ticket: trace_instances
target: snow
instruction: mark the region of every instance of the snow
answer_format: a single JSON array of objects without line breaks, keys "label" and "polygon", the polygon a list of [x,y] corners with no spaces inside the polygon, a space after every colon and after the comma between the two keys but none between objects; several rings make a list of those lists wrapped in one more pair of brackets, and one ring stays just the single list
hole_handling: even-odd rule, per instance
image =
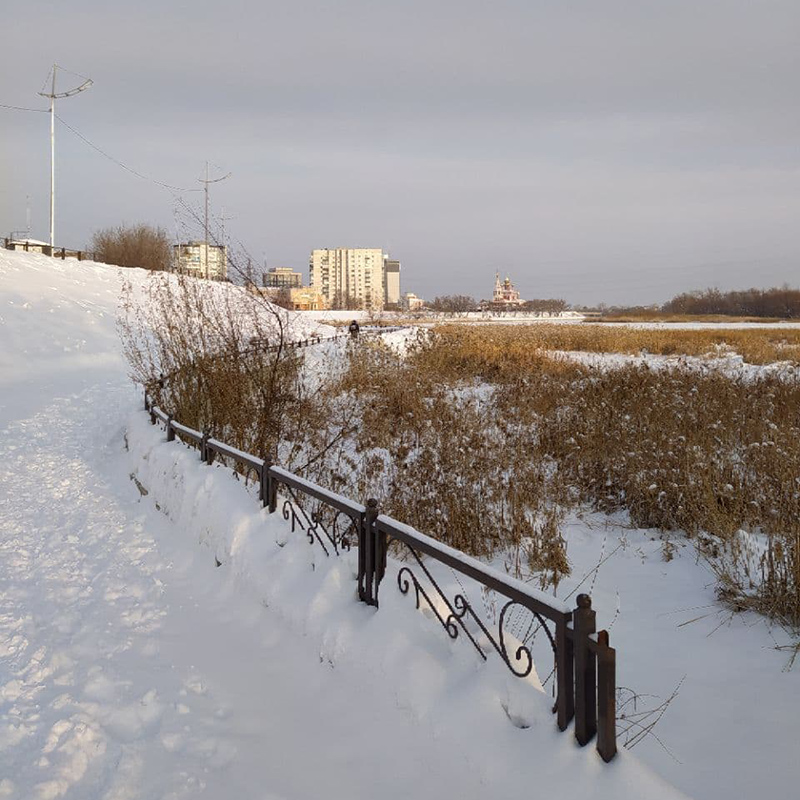
[{"label": "snow", "polygon": [[648,353],[634,354],[612,353],[601,353],[582,351],[549,351],[548,355],[554,359],[579,363],[590,367],[604,369],[616,369],[632,366],[646,366],[651,369],[660,370],[686,369],[704,373],[717,372],[732,378],[740,378],[751,381],[761,378],[773,377],[786,381],[797,381],[800,372],[793,362],[787,361],[774,362],[769,364],[751,364],[738,354],[720,349],[717,353],[710,353],[706,356],[666,355]]},{"label": "snow", "polygon": [[[329,558],[299,531],[293,535],[281,516],[259,509],[252,492],[226,469],[201,465],[196,450],[166,441],[162,429],[150,425],[147,416],[137,411],[128,421],[129,463],[144,486],[152,487],[160,509],[182,531],[206,549],[206,562],[222,564],[218,571],[235,585],[233,591],[252,598],[281,622],[283,636],[300,634],[316,644],[323,667],[354,681],[347,714],[356,730],[363,704],[373,704],[373,692],[400,709],[418,749],[435,750],[436,772],[454,770],[437,789],[427,783],[411,790],[403,763],[414,763],[405,738],[386,746],[386,750],[401,756],[393,794],[387,786],[376,796],[433,796],[438,791],[449,797],[509,796],[527,791],[534,785],[550,792],[568,778],[571,791],[597,797],[680,796],[626,753],[606,771],[593,748],[578,748],[571,735],[558,733],[550,708],[551,698],[510,675],[497,657],[484,664],[464,640],[452,642],[429,616],[414,611],[413,601],[396,590],[397,564],[391,564],[381,590],[381,604],[379,612],[355,601],[356,552]],[[384,730],[390,720],[380,719],[381,736],[398,737],[398,732]],[[469,595],[479,595],[474,586],[462,578]],[[362,758],[355,742],[352,757]]]},{"label": "snow", "polygon": [[258,508],[254,486],[234,479],[225,467],[201,465],[197,451],[166,437],[142,409],[142,394],[129,383],[115,332],[115,310],[123,278],[143,286],[147,273],[0,249],[0,798],[232,798],[585,796],[599,798],[673,798],[682,796],[669,782],[697,798],[788,796],[794,790],[798,670],[780,671],[788,657],[772,647],[786,638],[753,614],[728,617],[713,601],[712,579],[687,546],[665,563],[659,538],[596,518],[574,519],[566,532],[574,576],[558,592],[591,591],[601,626],[611,623],[621,685],[665,695],[686,675],[680,693],[656,730],[676,760],[650,740],[605,766],[593,747],[578,748],[571,733],[559,733],[550,710],[551,698],[510,674],[497,656],[483,662],[463,637],[453,642],[395,586],[397,565],[390,565],[377,611],[355,600],[355,553],[329,558],[277,514]]},{"label": "snow", "polygon": [[604,321],[592,323],[604,328],[609,327],[626,327],[639,329],[662,330],[723,330],[778,329],[800,329],[800,322],[794,321],[763,322],[759,321],[747,322],[736,322],[732,321],[718,322],[704,322],[700,321],[686,322],[663,322],[659,321],[641,322],[609,322]]}]

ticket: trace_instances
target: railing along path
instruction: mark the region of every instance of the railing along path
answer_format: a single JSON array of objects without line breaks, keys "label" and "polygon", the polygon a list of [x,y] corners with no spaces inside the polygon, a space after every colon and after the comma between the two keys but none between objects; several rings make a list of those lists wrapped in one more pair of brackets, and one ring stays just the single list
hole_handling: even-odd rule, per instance
[{"label": "railing along path", "polygon": [[[356,547],[358,552],[357,591],[359,600],[377,608],[391,544],[408,555],[397,570],[397,589],[405,596],[413,591],[416,607],[429,609],[451,639],[465,638],[483,659],[493,650],[516,677],[525,678],[535,669],[530,645],[513,637],[505,628],[513,609],[524,609],[544,631],[553,653],[555,666],[555,711],[558,728],[565,731],[574,719],[575,738],[583,746],[595,738],[598,752],[607,763],[616,755],[616,653],[605,630],[598,632],[589,594],[579,594],[575,608],[430,537],[405,524],[379,512],[377,501],[356,502],[277,466],[270,459],[256,457],[178,422],[152,402],[149,394],[145,392],[145,408],[154,424],[160,421],[165,427],[167,441],[181,440],[197,448],[204,463],[210,464],[219,456],[235,461],[246,476],[255,475],[259,486],[259,501],[273,514],[280,504],[283,518],[306,535],[311,545],[319,546],[329,558]],[[433,560],[504,598],[496,623],[490,626],[470,602],[464,589],[449,595],[430,567]],[[348,337],[349,333],[294,342],[281,347],[302,348],[324,340]],[[277,350],[278,346],[263,342],[253,346]],[[305,497],[317,503],[313,511],[306,507]]]}]

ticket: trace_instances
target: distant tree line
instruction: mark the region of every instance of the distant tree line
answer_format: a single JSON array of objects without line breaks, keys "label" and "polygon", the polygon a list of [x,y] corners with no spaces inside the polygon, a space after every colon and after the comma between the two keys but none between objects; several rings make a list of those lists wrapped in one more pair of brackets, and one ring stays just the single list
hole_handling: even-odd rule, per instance
[{"label": "distant tree line", "polygon": [[565,300],[557,298],[549,299],[534,299],[526,301],[518,307],[522,310],[539,312],[558,313],[566,311],[569,307]]},{"label": "distant tree line", "polygon": [[[467,295],[444,295],[436,297],[427,304],[429,309],[445,313],[464,313],[481,309],[482,305],[472,297]],[[550,299],[532,299],[518,305],[507,305],[508,310],[519,310],[541,312],[557,313],[567,310],[570,306],[562,299],[552,298]],[[491,307],[497,307],[496,304],[490,304]]]},{"label": "distant tree line", "polygon": [[474,298],[470,296],[453,294],[455,295],[448,295],[438,296],[428,303],[428,307],[432,310],[447,313],[464,313],[478,309],[478,304]]},{"label": "distant tree line", "polygon": [[721,315],[765,317],[792,318],[800,318],[800,290],[785,286],[766,289],[753,288],[745,290],[722,292],[717,289],[708,289],[701,291],[679,294],[663,305],[661,310],[671,314],[704,315],[716,314]]}]

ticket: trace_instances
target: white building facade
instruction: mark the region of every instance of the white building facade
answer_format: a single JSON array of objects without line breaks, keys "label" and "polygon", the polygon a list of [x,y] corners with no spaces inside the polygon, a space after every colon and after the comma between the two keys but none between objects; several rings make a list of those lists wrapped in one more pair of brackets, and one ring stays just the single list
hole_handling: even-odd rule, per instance
[{"label": "white building facade", "polygon": [[182,274],[213,280],[227,280],[227,250],[225,246],[211,245],[206,246],[205,242],[196,242],[174,245],[175,265],[175,270]]},{"label": "white building facade", "polygon": [[412,312],[421,310],[424,306],[424,300],[413,293],[408,292],[402,296],[400,303],[400,309]]},{"label": "white building facade", "polygon": [[[382,310],[386,302],[387,288],[385,282],[387,257],[380,248],[337,248],[335,249],[314,249],[311,254],[309,264],[311,286],[324,297],[329,307],[356,307],[372,310]],[[399,296],[399,265],[398,263],[397,283],[397,293]]]}]

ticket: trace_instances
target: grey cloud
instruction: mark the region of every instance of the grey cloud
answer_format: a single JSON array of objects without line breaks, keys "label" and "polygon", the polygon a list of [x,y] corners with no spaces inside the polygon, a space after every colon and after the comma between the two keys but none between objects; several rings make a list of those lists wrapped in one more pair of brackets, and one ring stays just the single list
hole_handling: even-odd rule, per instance
[{"label": "grey cloud", "polygon": [[[53,59],[96,80],[87,95],[65,101],[59,114],[107,150],[140,170],[167,182],[193,186],[207,157],[235,175],[215,192],[214,203],[236,217],[228,226],[256,257],[301,267],[313,246],[384,245],[403,261],[405,287],[427,296],[457,289],[485,295],[495,268],[508,269],[526,294],[556,293],[576,302],[660,300],[687,287],[797,281],[800,243],[794,230],[800,199],[800,108],[797,101],[799,7],[796,2],[721,0],[571,2],[280,2],[90,2],[50,3],[35,0],[11,20],[0,60],[0,102],[31,103]],[[143,218],[173,227],[173,201],[166,192],[128,176],[61,128],[59,134],[59,231],[70,242],[82,243],[100,225]],[[47,118],[0,111],[1,225],[19,228],[26,193],[33,194],[39,236],[46,230]]]}]

